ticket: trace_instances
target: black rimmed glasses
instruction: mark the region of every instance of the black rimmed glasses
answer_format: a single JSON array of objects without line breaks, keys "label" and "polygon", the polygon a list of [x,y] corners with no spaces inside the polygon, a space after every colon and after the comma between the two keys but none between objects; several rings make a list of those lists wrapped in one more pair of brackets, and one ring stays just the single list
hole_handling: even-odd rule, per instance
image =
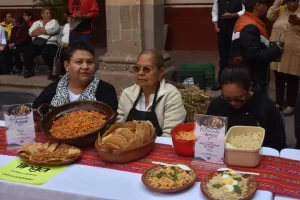
[{"label": "black rimmed glasses", "polygon": [[247,93],[244,94],[244,95],[237,97],[233,98],[225,96],[222,94],[221,93],[221,98],[228,103],[234,102],[238,103],[242,103],[246,101],[246,95]]}]

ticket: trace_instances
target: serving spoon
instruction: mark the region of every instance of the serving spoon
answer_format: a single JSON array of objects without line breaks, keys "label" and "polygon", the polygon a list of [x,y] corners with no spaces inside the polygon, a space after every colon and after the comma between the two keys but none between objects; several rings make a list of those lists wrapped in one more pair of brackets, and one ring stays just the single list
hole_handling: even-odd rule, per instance
[{"label": "serving spoon", "polygon": [[186,171],[191,171],[192,169],[186,165],[182,164],[171,164],[160,162],[152,161],[153,164],[156,164],[166,166],[173,166],[178,167]]},{"label": "serving spoon", "polygon": [[221,168],[217,169],[217,171],[222,172],[223,171],[227,171],[231,170],[237,173],[242,174],[256,175],[260,175],[260,173],[250,172],[236,171],[232,169],[228,168]]}]

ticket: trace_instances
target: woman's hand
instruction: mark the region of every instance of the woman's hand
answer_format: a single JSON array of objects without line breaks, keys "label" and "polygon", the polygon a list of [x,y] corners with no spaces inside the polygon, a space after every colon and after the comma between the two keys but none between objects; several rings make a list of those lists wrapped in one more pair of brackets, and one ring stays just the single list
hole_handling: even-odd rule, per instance
[{"label": "woman's hand", "polygon": [[289,18],[288,22],[293,25],[300,25],[300,19],[297,17],[291,17],[293,18]]},{"label": "woman's hand", "polygon": [[220,30],[218,26],[218,23],[216,21],[214,24],[215,30],[217,33],[221,31]]},{"label": "woman's hand", "polygon": [[68,44],[67,43],[63,43],[62,41],[61,45],[65,48],[69,47],[68,46]]},{"label": "woman's hand", "polygon": [[0,51],[3,51],[5,48],[5,46],[1,46],[0,44]]},{"label": "woman's hand", "polygon": [[11,43],[8,45],[10,49],[14,47],[15,45],[15,43]]}]

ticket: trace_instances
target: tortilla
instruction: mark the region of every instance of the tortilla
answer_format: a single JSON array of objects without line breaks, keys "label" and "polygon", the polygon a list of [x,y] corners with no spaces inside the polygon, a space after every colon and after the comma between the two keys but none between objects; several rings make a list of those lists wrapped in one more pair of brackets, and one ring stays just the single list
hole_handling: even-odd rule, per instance
[{"label": "tortilla", "polygon": [[107,143],[103,146],[109,147],[107,148],[119,150],[121,149],[118,145],[110,143]]},{"label": "tortilla", "polygon": [[111,143],[117,145],[122,149],[126,149],[128,145],[128,143],[125,137],[122,136],[117,134],[113,134],[115,135],[111,135],[111,137],[107,138],[105,141],[106,145],[107,143]]},{"label": "tortilla", "polygon": [[142,144],[142,138],[140,137],[138,137],[130,141],[127,148],[130,149],[132,149],[140,147]]},{"label": "tortilla", "polygon": [[126,128],[119,128],[112,134],[117,134],[122,135],[125,139],[126,137],[127,142],[128,142],[134,139],[135,138],[135,134],[130,131],[130,129]]},{"label": "tortilla", "polygon": [[114,149],[118,149],[123,150],[128,149],[137,148],[147,143],[154,138],[155,138],[155,129],[150,121],[133,121],[129,122],[126,122],[124,125],[120,123],[116,123],[114,124],[104,133],[102,137],[98,135],[98,139],[97,144],[100,146],[104,146],[108,148]]}]

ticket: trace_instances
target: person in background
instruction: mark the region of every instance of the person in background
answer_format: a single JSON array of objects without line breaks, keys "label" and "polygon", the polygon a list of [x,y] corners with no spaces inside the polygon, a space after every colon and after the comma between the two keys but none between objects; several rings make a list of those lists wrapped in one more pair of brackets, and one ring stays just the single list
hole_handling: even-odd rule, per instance
[{"label": "person in background", "polygon": [[[223,70],[228,64],[230,56],[230,52],[229,50],[231,45],[232,37],[232,33],[236,22],[239,17],[244,14],[245,10],[241,0],[230,0],[226,1],[220,0],[214,0],[212,11],[212,21],[214,24],[215,30],[217,34],[218,42],[218,48],[220,60],[219,61],[219,71],[218,78]],[[213,91],[220,90],[219,82],[215,87],[212,88]]]},{"label": "person in background", "polygon": [[67,53],[68,57],[64,64],[67,72],[61,79],[56,81],[52,83],[44,89],[40,95],[34,100],[33,104],[33,108],[37,108],[41,105],[45,103],[51,104],[51,105],[56,107],[75,101],[82,101],[86,100],[93,101],[100,101],[110,105],[113,110],[116,111],[118,106],[118,101],[116,93],[114,86],[104,81],[100,80],[97,71],[96,73],[95,57],[95,53],[91,43],[84,41],[77,41],[70,44],[67,49]]},{"label": "person in background", "polygon": [[0,23],[6,32],[7,36],[7,38],[6,36],[7,42],[10,38],[11,32],[13,27],[12,22],[12,14],[10,13],[6,12],[4,13],[3,14],[3,22]]},{"label": "person in background", "polygon": [[99,14],[99,8],[97,2],[97,0],[69,0],[68,8],[70,13],[69,14],[71,18],[70,25],[70,37],[69,41],[71,42],[77,40],[85,40],[91,42],[92,38],[91,33],[93,29],[93,19],[97,17]]},{"label": "person in background", "polygon": [[[272,33],[270,39],[271,42],[276,42],[280,39],[284,44],[284,51],[281,60],[277,60],[280,62],[275,62],[271,63],[271,69],[273,69],[275,74],[276,96],[276,101],[277,107],[281,110],[283,110],[283,115],[288,116],[293,115],[297,96],[299,91],[300,59],[299,61],[300,49],[300,13],[299,0],[287,0],[282,7],[284,0],[276,0],[271,8],[269,9],[267,17],[270,21],[275,22],[273,26]],[[282,106],[286,106],[284,110]],[[286,98],[286,104],[284,103]]]},{"label": "person in background", "polygon": [[248,69],[243,67],[236,68],[228,68],[224,69],[220,77],[221,89],[221,95],[210,102],[207,113],[209,115],[228,117],[228,129],[234,126],[260,126],[265,129],[265,138],[263,144],[264,147],[270,147],[278,150],[279,151],[286,147],[286,138],[283,117],[275,105],[270,99],[260,92],[253,92],[252,87],[251,78],[248,72]]},{"label": "person in background", "polygon": [[177,88],[172,85],[167,83],[163,77],[164,71],[164,60],[161,54],[154,49],[143,51],[138,57],[137,62],[133,67],[133,71],[135,74],[135,80],[136,84],[123,90],[119,100],[118,113],[117,121],[125,123],[125,122],[137,120],[145,121],[147,120],[151,122],[155,128],[157,136],[170,136],[170,130],[177,125],[183,123],[186,117],[186,111],[184,107],[181,95]]},{"label": "person in background", "polygon": [[33,25],[34,21],[33,20],[33,16],[31,12],[29,11],[24,11],[23,13],[23,17],[25,21],[28,25],[30,27]]},{"label": "person in background", "polygon": [[[24,74],[24,78],[29,78],[35,75],[34,70],[34,58],[41,55],[44,61],[49,68],[48,80],[53,80],[52,72],[54,60],[56,53],[58,48],[57,37],[60,31],[60,26],[56,19],[52,19],[51,12],[50,8],[42,8],[41,14],[42,20],[37,21],[30,27],[29,31],[29,35],[33,38],[33,42],[27,47],[23,55],[26,72],[25,70]],[[47,40],[45,44],[39,45],[35,43],[35,37],[39,37]]]},{"label": "person in background", "polygon": [[27,47],[31,42],[31,38],[28,32],[29,32],[29,27],[22,16],[19,16],[16,21],[16,25],[12,30],[12,31],[8,46],[11,51],[12,55],[14,59],[15,68],[13,72],[11,73],[16,73],[20,75],[22,74],[23,70],[21,59],[20,57],[23,52],[24,54],[24,52]]},{"label": "person in background", "polygon": [[70,23],[69,25],[71,19],[67,12],[65,12],[65,17],[67,21],[68,22],[64,25],[63,29],[60,34],[58,38],[58,42],[60,45],[61,50],[60,53],[60,67],[61,67],[60,71],[60,75],[64,75],[66,71],[65,72],[64,64],[63,64],[67,57],[65,51],[67,48],[69,44],[69,43],[70,25]]},{"label": "person in background", "polygon": [[244,66],[248,67],[254,86],[261,89],[264,94],[268,95],[268,91],[267,87],[268,83],[267,78],[268,76],[269,66],[272,61],[274,61],[280,57],[283,51],[283,47],[279,45],[275,45],[269,46],[268,34],[263,21],[265,20],[268,10],[273,4],[274,0],[245,0],[244,5],[246,10],[245,14],[240,17],[236,23],[233,34],[232,38],[231,53],[231,58],[233,62],[237,61]]},{"label": "person in background", "polygon": [[4,57],[5,59],[4,51],[7,44],[7,41],[5,32],[4,28],[0,25],[0,74],[4,74],[8,73],[8,71],[6,67]]},{"label": "person in background", "polygon": [[296,144],[295,148],[298,149],[300,149],[300,93],[299,93],[297,98],[296,101],[295,107],[294,120],[294,128],[295,134],[294,132],[296,139]]}]

